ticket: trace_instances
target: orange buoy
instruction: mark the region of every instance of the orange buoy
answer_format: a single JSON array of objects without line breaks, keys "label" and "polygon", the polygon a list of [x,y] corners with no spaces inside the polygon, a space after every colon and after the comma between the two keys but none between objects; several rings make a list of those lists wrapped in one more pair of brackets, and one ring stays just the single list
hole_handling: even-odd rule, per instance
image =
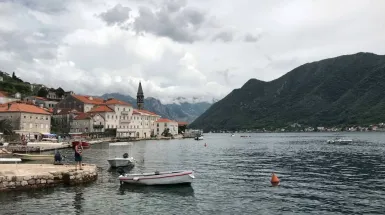
[{"label": "orange buoy", "polygon": [[280,182],[279,178],[274,174],[276,173],[272,173],[271,183],[273,186],[277,186]]}]

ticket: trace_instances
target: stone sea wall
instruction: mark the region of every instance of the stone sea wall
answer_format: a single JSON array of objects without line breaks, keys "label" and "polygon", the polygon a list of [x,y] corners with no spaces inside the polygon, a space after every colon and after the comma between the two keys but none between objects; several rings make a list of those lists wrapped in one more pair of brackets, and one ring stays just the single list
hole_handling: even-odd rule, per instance
[{"label": "stone sea wall", "polygon": [[80,170],[76,171],[75,170],[57,171],[51,171],[47,173],[41,174],[30,175],[20,176],[16,175],[12,176],[11,175],[5,176],[0,176],[0,191],[19,190],[33,189],[36,188],[52,187],[59,184],[73,185],[91,182],[96,180],[98,175],[96,166],[90,166],[84,170]]}]

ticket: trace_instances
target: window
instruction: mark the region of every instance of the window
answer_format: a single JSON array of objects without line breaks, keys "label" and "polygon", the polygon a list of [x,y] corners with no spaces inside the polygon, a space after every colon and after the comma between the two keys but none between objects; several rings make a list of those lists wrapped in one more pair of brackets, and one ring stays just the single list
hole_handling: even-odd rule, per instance
[{"label": "window", "polygon": [[48,116],[47,115],[46,120],[48,120]]},{"label": "window", "polygon": [[24,120],[26,117],[26,115],[24,115]]},{"label": "window", "polygon": [[117,108],[118,110],[119,112],[119,108]]}]

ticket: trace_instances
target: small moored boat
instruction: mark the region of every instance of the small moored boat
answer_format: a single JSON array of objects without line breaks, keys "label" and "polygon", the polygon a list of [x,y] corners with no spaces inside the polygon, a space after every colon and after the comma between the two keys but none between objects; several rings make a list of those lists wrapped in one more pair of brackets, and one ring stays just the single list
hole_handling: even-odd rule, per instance
[{"label": "small moored boat", "polygon": [[203,136],[197,136],[193,139],[198,140],[203,140],[204,139]]},{"label": "small moored boat", "polygon": [[54,161],[54,155],[50,154],[25,154],[13,153],[13,155],[19,158],[24,161],[34,161],[45,160],[49,160]]},{"label": "small moored boat", "polygon": [[332,140],[327,140],[327,143],[330,144],[339,144],[344,145],[349,144],[353,142],[351,139],[334,139]]},{"label": "small moored boat", "polygon": [[121,184],[124,183],[134,184],[151,185],[161,185],[184,184],[191,184],[194,178],[194,174],[193,170],[183,170],[179,171],[159,172],[158,171],[149,173],[135,174],[123,174],[118,177],[119,180]]},{"label": "small moored boat", "polygon": [[[132,168],[135,164],[135,159],[131,156],[128,155],[131,154],[131,149],[132,143],[128,142],[124,142],[120,143],[118,142],[116,143],[110,143],[109,146],[109,155],[108,162],[112,168],[121,167],[132,166]],[[128,147],[128,154],[127,152],[123,154],[123,157],[116,157],[116,152],[116,151],[120,152],[124,150],[124,149],[120,147]],[[110,151],[113,151],[115,155],[115,156],[112,156],[111,154],[112,152]]]}]

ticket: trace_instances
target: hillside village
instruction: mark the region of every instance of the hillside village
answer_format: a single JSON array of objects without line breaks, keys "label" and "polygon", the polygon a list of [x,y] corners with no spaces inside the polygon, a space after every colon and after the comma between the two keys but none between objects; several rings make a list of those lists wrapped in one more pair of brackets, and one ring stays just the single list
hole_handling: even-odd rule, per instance
[{"label": "hillside village", "polygon": [[40,84],[32,84],[24,82],[13,73],[12,75],[4,72],[0,72],[0,121],[4,120],[8,121],[11,126],[14,133],[27,136],[31,139],[36,139],[40,138],[44,135],[53,133],[62,135],[75,134],[85,134],[91,137],[102,137],[107,136],[127,138],[132,137],[142,139],[160,136],[172,137],[184,130],[187,124],[183,122],[177,122],[171,119],[163,118],[158,114],[145,110],[144,95],[141,83],[139,83],[137,97],[137,109],[134,109],[132,105],[128,103],[114,98],[104,99],[97,97],[85,95],[79,95],[71,91],[65,91],[61,88],[53,89]]}]

